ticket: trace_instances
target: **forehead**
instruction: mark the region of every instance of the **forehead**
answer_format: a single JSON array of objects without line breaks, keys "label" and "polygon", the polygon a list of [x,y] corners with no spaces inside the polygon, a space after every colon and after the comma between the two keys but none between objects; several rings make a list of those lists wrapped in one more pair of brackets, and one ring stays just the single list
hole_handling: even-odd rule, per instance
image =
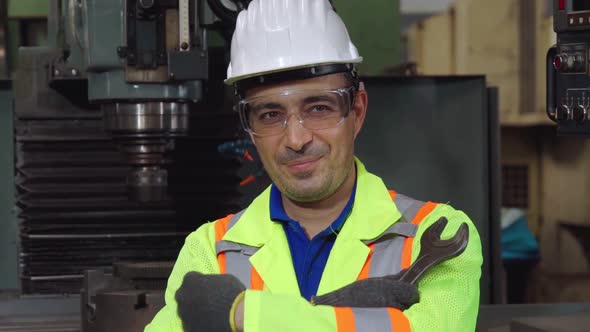
[{"label": "forehead", "polygon": [[245,98],[251,98],[268,95],[275,94],[287,91],[305,90],[312,89],[337,89],[346,87],[347,81],[344,74],[338,73],[329,75],[312,78],[301,80],[289,81],[252,88],[246,91]]}]

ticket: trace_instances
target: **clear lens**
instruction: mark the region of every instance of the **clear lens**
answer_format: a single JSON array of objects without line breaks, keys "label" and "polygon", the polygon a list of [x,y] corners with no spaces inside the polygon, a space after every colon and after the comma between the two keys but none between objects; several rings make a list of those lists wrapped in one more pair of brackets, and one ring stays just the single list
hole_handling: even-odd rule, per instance
[{"label": "clear lens", "polygon": [[245,130],[257,136],[268,136],[280,134],[285,130],[289,118],[293,115],[306,129],[315,130],[332,128],[341,124],[348,115],[351,107],[351,95],[354,90],[350,88],[333,90],[311,90],[289,91],[278,94],[257,97],[240,101],[239,106],[240,116]]}]

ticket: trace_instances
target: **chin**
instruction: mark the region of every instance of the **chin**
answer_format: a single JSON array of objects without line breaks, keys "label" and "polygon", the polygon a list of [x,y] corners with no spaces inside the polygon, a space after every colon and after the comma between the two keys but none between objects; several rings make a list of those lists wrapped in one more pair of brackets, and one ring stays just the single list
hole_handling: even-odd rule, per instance
[{"label": "chin", "polygon": [[306,193],[306,194],[293,195],[291,194],[286,196],[290,199],[296,202],[305,203],[311,203],[315,202],[320,201],[323,199],[314,194],[310,194]]},{"label": "chin", "polygon": [[288,190],[288,197],[297,201],[302,202],[313,202],[320,201],[330,196],[327,186],[319,186],[311,186],[307,187],[303,186],[298,186],[294,188],[294,186],[290,186],[290,189],[297,189],[295,190]]}]

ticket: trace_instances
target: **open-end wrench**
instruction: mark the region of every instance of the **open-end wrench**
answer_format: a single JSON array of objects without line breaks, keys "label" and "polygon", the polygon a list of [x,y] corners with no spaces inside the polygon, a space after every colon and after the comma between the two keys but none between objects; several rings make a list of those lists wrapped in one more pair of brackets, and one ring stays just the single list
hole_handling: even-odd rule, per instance
[{"label": "open-end wrench", "polygon": [[399,280],[416,285],[418,280],[422,277],[424,273],[434,265],[446,260],[457,256],[464,251],[468,243],[469,233],[467,224],[463,222],[453,237],[443,240],[440,237],[448,221],[445,217],[442,217],[426,229],[422,236],[420,241],[421,247],[419,255],[407,270],[401,275]]}]

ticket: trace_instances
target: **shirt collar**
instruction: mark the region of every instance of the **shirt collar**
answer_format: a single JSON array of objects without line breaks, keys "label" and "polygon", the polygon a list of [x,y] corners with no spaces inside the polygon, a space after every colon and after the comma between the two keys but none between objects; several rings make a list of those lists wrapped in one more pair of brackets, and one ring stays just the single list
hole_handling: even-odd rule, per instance
[{"label": "shirt collar", "polygon": [[271,220],[276,221],[284,221],[288,222],[293,221],[286,213],[283,206],[282,199],[282,195],[280,191],[273,182],[271,186],[270,197],[270,216]]},{"label": "shirt collar", "polygon": [[[272,184],[270,192],[269,209],[270,207],[270,216],[271,220],[281,222],[297,222],[289,217],[284,209],[282,199],[282,195],[279,189],[273,184]],[[338,232],[342,227],[347,217],[350,213],[352,209],[354,203],[356,192],[357,183],[355,181],[353,189],[348,201],[346,205],[337,218],[333,222],[329,228]]]}]

